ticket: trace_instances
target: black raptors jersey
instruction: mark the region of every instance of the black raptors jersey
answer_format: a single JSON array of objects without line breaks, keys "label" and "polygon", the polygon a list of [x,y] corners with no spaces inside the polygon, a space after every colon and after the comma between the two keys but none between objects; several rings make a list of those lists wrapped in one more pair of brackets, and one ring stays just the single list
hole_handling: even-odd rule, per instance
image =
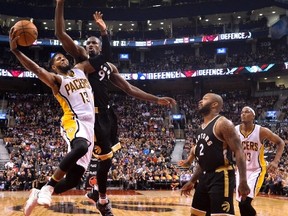
[{"label": "black raptors jersey", "polygon": [[109,78],[111,71],[111,69],[107,63],[104,62],[109,62],[111,57],[111,50],[110,43],[107,35],[103,36],[101,36],[102,38],[102,49],[101,54],[98,56],[97,63],[94,59],[94,63],[92,60],[94,57],[90,57],[89,61],[94,68],[96,72],[89,74],[88,79],[92,88],[92,89],[94,96],[94,101],[95,107],[105,108],[109,105],[108,88]]},{"label": "black raptors jersey", "polygon": [[196,145],[195,154],[196,158],[198,161],[200,166],[203,170],[204,171],[213,171],[217,169],[218,167],[230,164],[232,161],[232,153],[228,146],[226,148],[223,142],[216,137],[213,131],[214,127],[214,126],[217,121],[221,116],[219,115],[214,118],[207,126],[202,129],[202,127],[199,128],[196,133]]},{"label": "black raptors jersey", "polygon": [[109,104],[108,86],[110,82],[109,77],[110,79],[111,70],[110,65],[109,67],[108,63],[104,63],[106,64],[101,65],[100,69],[95,71],[95,72],[90,74],[88,77],[88,79],[92,87],[92,88],[94,95],[94,101],[95,107],[106,108]]}]

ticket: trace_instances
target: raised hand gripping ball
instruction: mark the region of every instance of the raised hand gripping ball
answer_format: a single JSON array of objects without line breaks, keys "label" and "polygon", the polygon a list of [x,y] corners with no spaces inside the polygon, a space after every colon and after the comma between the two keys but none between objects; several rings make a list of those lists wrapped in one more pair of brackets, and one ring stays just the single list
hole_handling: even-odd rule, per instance
[{"label": "raised hand gripping ball", "polygon": [[20,36],[17,41],[17,44],[21,46],[29,46],[33,44],[36,40],[38,36],[38,32],[37,28],[31,21],[27,20],[20,20],[13,26],[14,28],[14,33],[12,33],[16,36]]}]

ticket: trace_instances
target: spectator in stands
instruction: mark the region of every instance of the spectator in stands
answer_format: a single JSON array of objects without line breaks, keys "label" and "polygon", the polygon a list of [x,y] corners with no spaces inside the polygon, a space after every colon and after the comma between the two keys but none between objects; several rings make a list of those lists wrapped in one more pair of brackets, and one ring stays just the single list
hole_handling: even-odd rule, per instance
[{"label": "spectator in stands", "polygon": [[260,190],[263,194],[268,194],[270,189],[270,184],[274,183],[273,182],[273,179],[271,174],[270,173],[266,173],[264,179],[264,181]]},{"label": "spectator in stands", "polygon": [[286,168],[286,173],[284,170],[283,173],[284,174],[282,183],[283,187],[283,195],[288,196],[288,173]]},{"label": "spectator in stands", "polygon": [[179,181],[180,179],[177,173],[178,172],[174,172],[172,176],[172,178],[171,185],[170,185],[172,190],[174,190],[179,186],[180,182]]},{"label": "spectator in stands", "polygon": [[1,191],[5,190],[6,180],[5,176],[4,175],[4,171],[0,171],[0,191]]},{"label": "spectator in stands", "polygon": [[11,169],[14,168],[14,162],[10,160],[11,161],[6,162],[4,166],[6,170],[7,169]]},{"label": "spectator in stands", "polygon": [[29,172],[26,177],[24,183],[23,191],[24,189],[25,191],[28,190],[32,189],[32,185],[33,179],[32,174],[33,173]]},{"label": "spectator in stands", "polygon": [[191,171],[185,172],[186,171],[182,171],[180,177],[180,185],[181,187],[185,185],[186,183],[190,181],[191,177],[192,176]]}]

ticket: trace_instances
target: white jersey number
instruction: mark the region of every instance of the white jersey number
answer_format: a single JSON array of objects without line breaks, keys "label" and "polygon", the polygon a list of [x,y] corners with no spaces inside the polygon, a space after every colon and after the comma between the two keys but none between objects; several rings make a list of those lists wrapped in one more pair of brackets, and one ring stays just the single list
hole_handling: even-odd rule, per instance
[{"label": "white jersey number", "polygon": [[200,144],[200,147],[199,156],[203,156],[204,155],[204,151],[203,153],[204,149],[204,145],[202,144]]},{"label": "white jersey number", "polygon": [[109,68],[106,64],[102,65],[101,64],[101,69],[98,73],[98,74],[100,77],[100,79],[98,80],[102,81],[105,77],[107,74],[107,78],[110,79],[111,70],[110,66]]}]

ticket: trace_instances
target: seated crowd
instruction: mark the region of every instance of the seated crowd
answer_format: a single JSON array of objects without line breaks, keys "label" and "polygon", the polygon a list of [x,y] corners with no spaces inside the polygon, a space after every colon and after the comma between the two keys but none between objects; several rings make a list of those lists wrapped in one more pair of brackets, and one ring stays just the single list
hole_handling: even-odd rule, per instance
[{"label": "seated crowd", "polygon": [[[125,189],[178,189],[191,178],[194,164],[188,169],[184,169],[171,162],[171,157],[176,141],[174,130],[176,125],[171,116],[172,110],[124,96],[116,93],[113,97],[113,106],[118,116],[119,134],[122,147],[114,156],[108,179],[110,186],[115,186]],[[40,188],[51,174],[67,150],[66,145],[62,139],[59,124],[60,108],[52,95],[18,94],[7,94],[10,120],[9,125],[5,131],[4,141],[10,156],[10,160],[0,172],[0,190],[28,190],[34,187]],[[195,139],[193,135],[200,123],[200,119],[197,114],[197,102],[192,95],[174,95],[178,105],[178,111],[185,116],[183,128],[185,132],[185,143],[182,158],[186,158]],[[233,120],[234,124],[239,124],[240,109],[248,101],[258,114],[278,99],[274,98],[249,98],[247,92],[231,92],[222,94],[225,101],[224,115]],[[276,173],[268,174],[262,188],[263,193],[287,195],[288,181],[287,171],[288,159],[288,149],[286,145],[284,153]],[[286,142],[288,129],[287,125],[278,125],[275,130]],[[265,142],[267,161],[271,160],[275,150],[275,146]],[[80,189],[84,185],[79,185]]]},{"label": "seated crowd", "polygon": [[[120,50],[114,49],[112,47],[112,62],[116,65],[121,73],[151,73],[169,71],[178,71],[182,72],[203,69],[228,68],[235,67],[244,67],[249,66],[252,73],[252,66],[256,65],[262,68],[262,65],[271,64],[280,64],[279,68],[283,68],[283,64],[288,61],[287,45],[283,41],[264,43],[270,45],[265,47],[261,47],[261,43],[257,44],[257,50],[252,52],[251,44],[249,44],[244,41],[236,42],[217,45],[210,43],[205,43],[199,49],[199,55],[195,54],[195,49],[190,46],[184,45],[179,45],[171,47],[151,47],[149,51],[145,52],[144,54],[133,49],[128,49],[124,48]],[[34,49],[26,49],[25,52],[28,56],[34,56],[34,59],[39,65],[47,68],[51,54],[62,50],[57,46],[46,47],[48,48],[40,50],[37,56]],[[2,57],[0,60],[1,69],[10,69],[26,70],[20,66],[14,55],[10,51],[6,44],[5,46],[0,46],[0,53]],[[227,54],[223,55],[216,55],[216,48],[227,47]],[[127,61],[118,60],[121,53],[128,53],[131,58]],[[277,65],[272,68],[278,67]]]},{"label": "seated crowd", "polygon": [[[135,21],[135,25],[134,28],[125,28],[119,29],[113,24],[107,26],[113,40],[126,40],[128,39],[132,41],[144,40],[149,40],[165,38],[177,38],[219,34],[223,33],[242,32],[252,32],[253,35],[258,36],[268,36],[269,30],[267,17],[263,16],[258,18],[250,18],[247,11],[247,15],[236,19],[236,14],[231,14],[231,19],[220,22],[216,22],[212,20],[208,21],[206,16],[197,16],[187,17],[186,22],[179,22],[171,20],[163,21],[171,23],[171,27],[152,29],[150,27],[145,21]],[[199,3],[198,0],[175,0],[171,1],[153,0],[141,0],[137,1],[121,0],[112,0],[108,1],[102,0],[97,0],[97,7],[101,10],[104,8],[122,8],[119,10],[124,10],[124,8],[150,8],[156,5],[159,6],[178,6]],[[28,0],[23,1],[5,0],[1,0],[0,3],[7,2],[18,7],[29,6],[42,8],[48,6],[47,10],[51,10],[55,4],[55,0],[40,0],[36,1]],[[78,26],[73,28],[67,32],[75,39],[85,39],[88,35],[95,34],[94,29],[92,31],[87,21],[83,19],[80,30]],[[48,28],[39,20],[35,19],[34,22],[38,29],[39,37],[44,38],[55,39],[54,33],[54,29]],[[83,1],[75,0],[71,0],[64,5],[71,10],[78,8],[90,8],[95,6],[95,0],[89,0]],[[3,33],[7,35],[12,23],[4,21],[1,25],[4,29]],[[202,7],[211,6],[212,0],[207,0],[211,2]],[[200,2],[204,4],[206,0],[201,0]],[[152,22],[158,22],[158,20],[152,20]]]}]

